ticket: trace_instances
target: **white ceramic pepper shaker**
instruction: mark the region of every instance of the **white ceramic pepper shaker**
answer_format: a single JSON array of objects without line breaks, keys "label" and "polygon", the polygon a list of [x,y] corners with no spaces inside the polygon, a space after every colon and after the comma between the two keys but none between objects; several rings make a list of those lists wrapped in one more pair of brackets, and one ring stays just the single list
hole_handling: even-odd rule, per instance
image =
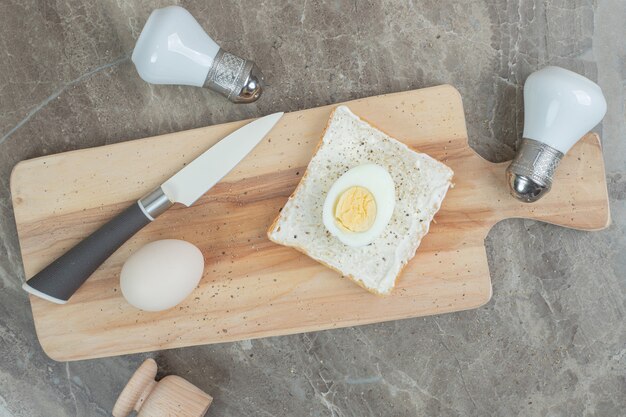
[{"label": "white ceramic pepper shaker", "polygon": [[248,103],[258,100],[263,90],[263,75],[255,63],[225,51],[209,36],[187,10],[178,6],[171,6],[154,10],[149,17],[138,39],[132,55],[132,60],[141,78],[150,83],[188,85],[208,88],[220,93],[235,103]]},{"label": "white ceramic pepper shaker", "polygon": [[533,73],[528,77],[524,86],[524,110],[525,114],[523,139],[515,157],[507,171],[508,180],[512,195],[519,200],[526,202],[535,202],[550,190],[554,173],[561,159],[577,141],[602,120],[606,112],[607,104],[599,86],[581,75],[559,67],[549,66]]}]

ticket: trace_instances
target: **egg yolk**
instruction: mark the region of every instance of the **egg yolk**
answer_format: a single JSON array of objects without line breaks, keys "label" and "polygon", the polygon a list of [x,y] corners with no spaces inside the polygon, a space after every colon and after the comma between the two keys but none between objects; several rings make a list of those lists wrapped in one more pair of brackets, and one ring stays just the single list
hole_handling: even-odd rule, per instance
[{"label": "egg yolk", "polygon": [[364,232],[371,228],[376,218],[377,210],[375,199],[370,191],[363,187],[357,186],[353,186],[342,193],[336,203],[334,212],[335,218],[339,226],[346,230],[353,232]]}]

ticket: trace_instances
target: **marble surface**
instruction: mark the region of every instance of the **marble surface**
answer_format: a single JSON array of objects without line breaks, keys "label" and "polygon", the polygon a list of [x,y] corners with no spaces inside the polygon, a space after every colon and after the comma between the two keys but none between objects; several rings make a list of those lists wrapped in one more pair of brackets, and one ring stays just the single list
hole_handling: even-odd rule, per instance
[{"label": "marble surface", "polygon": [[[140,80],[128,58],[149,11],[173,1],[0,0],[0,416],[107,416],[127,378],[146,356],[156,357],[163,373],[176,373],[188,379],[216,397],[208,416],[309,416],[611,416],[626,415],[626,131],[624,103],[626,71],[626,3],[622,0],[534,0],[315,1],[182,1],[224,48],[255,60],[267,75],[271,87],[256,105],[234,105],[207,90],[147,84]],[[548,64],[560,65],[595,79],[605,91],[610,109],[601,126],[613,220],[609,229],[598,233],[584,233],[524,220],[511,220],[498,224],[486,239],[493,284],[493,298],[486,306],[473,311],[323,332],[72,363],[57,363],[47,358],[36,340],[27,295],[20,290],[23,275],[10,198],[9,179],[12,167],[22,159],[268,114],[275,111],[303,109],[359,97],[449,83],[457,87],[463,96],[471,145],[491,161],[511,159],[522,129],[522,84],[528,73]]]}]

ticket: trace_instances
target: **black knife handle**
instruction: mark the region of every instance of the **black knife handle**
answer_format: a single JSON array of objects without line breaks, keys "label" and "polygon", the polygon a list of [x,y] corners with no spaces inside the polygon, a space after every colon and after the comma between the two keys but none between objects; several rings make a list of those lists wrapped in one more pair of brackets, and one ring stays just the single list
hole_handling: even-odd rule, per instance
[{"label": "black knife handle", "polygon": [[130,238],[153,220],[141,207],[140,202],[136,202],[101,227],[53,262],[26,282],[23,287],[28,292],[53,302],[64,304],[99,266]]}]

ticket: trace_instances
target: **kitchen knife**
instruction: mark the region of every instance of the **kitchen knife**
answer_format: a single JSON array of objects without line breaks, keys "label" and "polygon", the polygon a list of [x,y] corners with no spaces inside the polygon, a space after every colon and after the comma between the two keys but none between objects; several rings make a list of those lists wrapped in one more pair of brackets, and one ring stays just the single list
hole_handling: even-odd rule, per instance
[{"label": "kitchen knife", "polygon": [[175,203],[180,203],[189,207],[228,173],[248,154],[252,151],[282,117],[283,113],[275,113],[256,120],[231,133],[206,151],[154,190],[143,197],[101,227],[23,284],[23,289],[34,295],[58,304],[65,304],[90,275],[125,242]]}]

